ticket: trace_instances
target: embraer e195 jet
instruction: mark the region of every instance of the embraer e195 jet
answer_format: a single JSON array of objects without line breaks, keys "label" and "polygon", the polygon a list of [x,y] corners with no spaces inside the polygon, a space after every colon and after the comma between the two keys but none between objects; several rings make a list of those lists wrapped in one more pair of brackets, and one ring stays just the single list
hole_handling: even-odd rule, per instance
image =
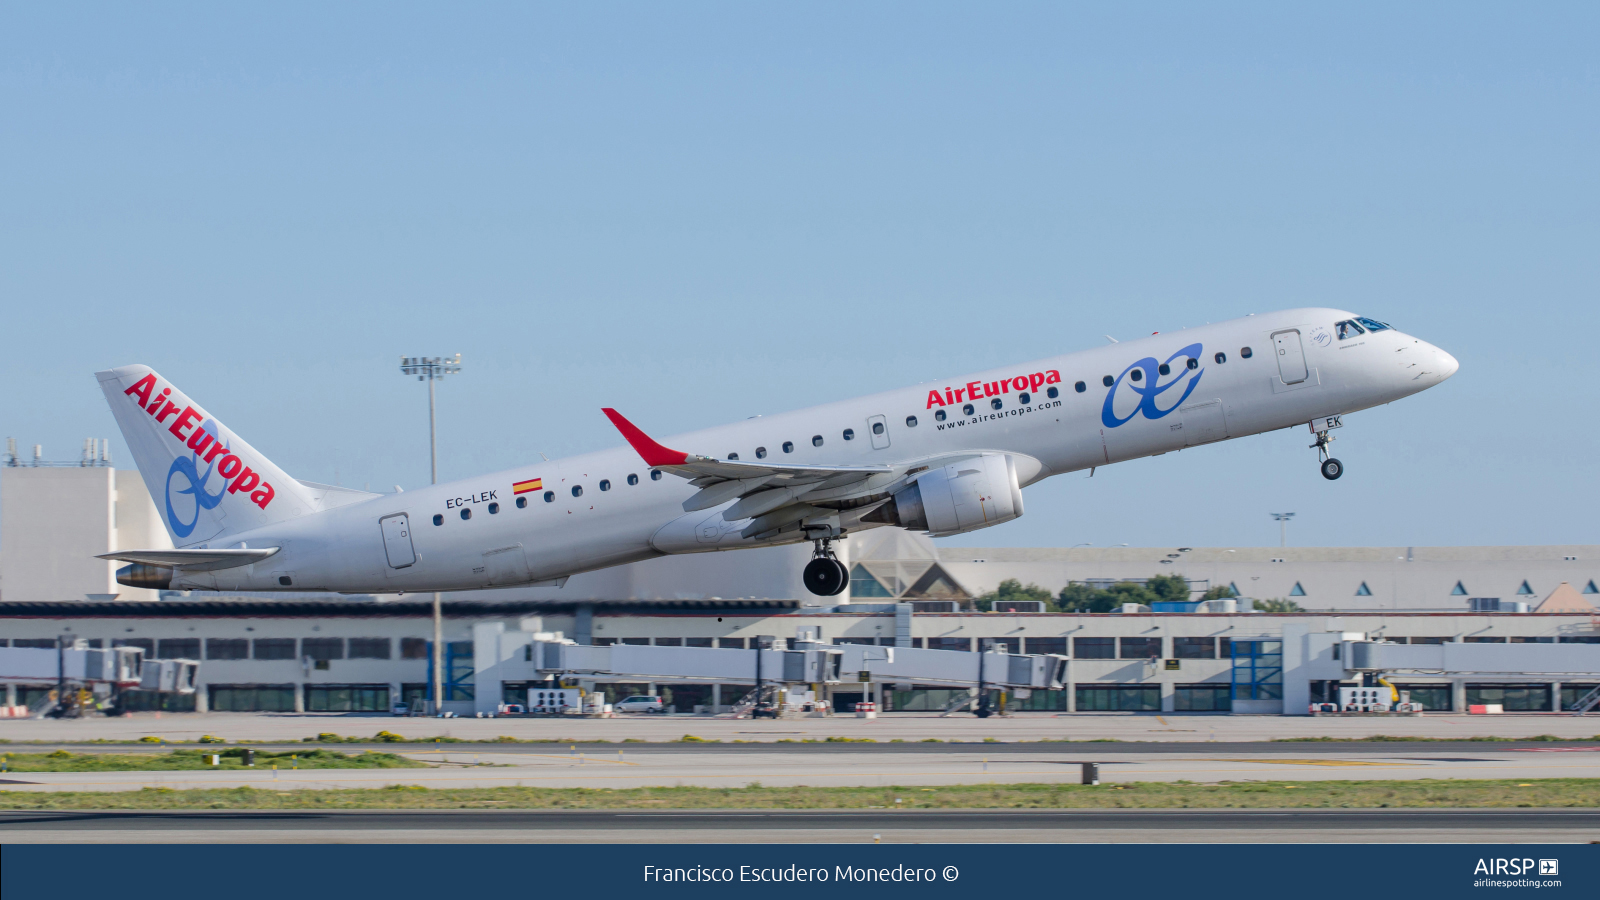
[{"label": "embraer e195 jet", "polygon": [[849,580],[831,545],[852,532],[891,525],[945,537],[1001,524],[1024,514],[1023,489],[1047,477],[1294,426],[1308,426],[1326,479],[1339,479],[1344,466],[1326,452],[1340,416],[1406,397],[1444,381],[1459,368],[1451,354],[1381,322],[1336,309],[1308,308],[1257,315],[656,440],[612,408],[603,410],[627,441],[625,446],[403,492],[376,494],[293,479],[149,367],[134,365],[98,372],[97,377],[177,549],[132,550],[105,555],[131,564],[117,573],[121,584],[146,588],[254,592],[282,590],[389,593],[564,584],[573,574],[668,555],[813,542],[815,555],[804,571],[805,586],[821,596],[841,593]]}]

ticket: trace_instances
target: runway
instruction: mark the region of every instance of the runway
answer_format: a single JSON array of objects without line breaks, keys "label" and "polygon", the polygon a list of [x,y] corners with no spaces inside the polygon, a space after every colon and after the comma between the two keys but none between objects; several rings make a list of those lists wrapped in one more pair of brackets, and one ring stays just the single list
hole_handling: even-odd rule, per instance
[{"label": "runway", "polygon": [[1052,810],[654,811],[500,810],[390,811],[0,812],[0,843],[873,843],[954,843],[1037,842],[1114,843],[1489,842],[1543,843],[1600,841],[1600,810],[1491,809],[1253,810]]},{"label": "runway", "polygon": [[[436,749],[390,746],[381,748],[430,764],[426,769],[294,769],[280,759],[278,769],[134,772],[9,773],[0,777],[4,791],[95,791],[251,787],[276,790],[376,788],[399,783],[433,788],[546,787],[622,788],[687,786],[740,787],[753,783],[774,787],[904,786],[922,788],[962,784],[1079,783],[1082,762],[1099,763],[1101,783],[1193,781],[1201,783],[1265,781],[1600,778],[1600,744],[1575,745],[1438,745],[1434,744],[1184,745],[949,745],[662,745],[634,748],[533,745]],[[131,748],[73,748],[72,752],[139,752]]]}]

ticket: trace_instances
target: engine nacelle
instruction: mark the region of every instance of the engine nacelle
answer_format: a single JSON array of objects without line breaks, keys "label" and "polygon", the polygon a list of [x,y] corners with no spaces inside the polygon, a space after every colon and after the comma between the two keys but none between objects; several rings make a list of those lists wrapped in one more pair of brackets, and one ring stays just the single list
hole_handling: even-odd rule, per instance
[{"label": "engine nacelle", "polygon": [[1023,515],[1023,503],[1015,459],[1008,455],[994,454],[966,459],[922,473],[910,484],[896,492],[888,503],[864,517],[863,521],[879,522],[944,536],[968,532],[1013,520]]}]

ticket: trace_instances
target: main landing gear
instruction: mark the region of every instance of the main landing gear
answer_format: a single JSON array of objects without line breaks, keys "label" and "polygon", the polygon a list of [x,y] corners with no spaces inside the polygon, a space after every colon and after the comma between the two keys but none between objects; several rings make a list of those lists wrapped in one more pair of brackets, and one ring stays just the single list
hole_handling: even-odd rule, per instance
[{"label": "main landing gear", "polygon": [[831,546],[831,538],[825,537],[813,541],[815,549],[813,558],[805,567],[802,574],[804,585],[811,593],[822,596],[834,596],[843,592],[848,585],[849,573],[845,566],[837,559]]}]

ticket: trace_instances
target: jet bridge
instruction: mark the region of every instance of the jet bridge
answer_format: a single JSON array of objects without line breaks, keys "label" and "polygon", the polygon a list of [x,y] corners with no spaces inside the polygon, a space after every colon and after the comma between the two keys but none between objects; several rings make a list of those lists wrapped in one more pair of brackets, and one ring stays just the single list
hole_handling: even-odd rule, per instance
[{"label": "jet bridge", "polygon": [[56,688],[32,708],[0,707],[0,716],[9,717],[44,715],[77,717],[90,709],[116,709],[116,694],[126,689],[185,694],[195,693],[199,661],[179,659],[144,659],[142,647],[94,648],[82,639],[62,638],[56,648],[0,647],[0,684],[49,684]]},{"label": "jet bridge", "polygon": [[995,651],[975,652],[794,642],[792,647],[751,650],[630,645],[584,646],[564,641],[535,641],[529,655],[539,676],[590,675],[650,682],[679,680],[736,683],[834,684],[861,681],[936,684],[962,687],[1060,689],[1065,678],[1067,658],[1053,655],[1022,655]]},{"label": "jet bridge", "polygon": [[[1406,645],[1383,642],[1347,640],[1343,642],[1342,655],[1349,674],[1398,674],[1508,676],[1546,676],[1565,681],[1600,677],[1600,644],[1551,644],[1447,643],[1431,645]],[[1600,705],[1600,687],[1596,687],[1565,710],[1583,716]]]},{"label": "jet bridge", "polygon": [[1448,643],[1423,645],[1348,640],[1343,642],[1345,669],[1351,673],[1405,673],[1443,675],[1547,675],[1569,680],[1574,677],[1600,675],[1600,644],[1548,644]]},{"label": "jet bridge", "polygon": [[786,642],[772,637],[758,637],[753,649],[618,644],[599,646],[578,644],[555,632],[506,631],[501,623],[483,623],[474,629],[476,704],[480,712],[492,712],[501,701],[504,684],[536,682],[565,677],[583,680],[667,683],[679,682],[770,686],[911,683],[986,690],[1061,689],[1066,679],[1068,660],[1064,656],[1011,654],[992,649],[975,652],[860,645],[829,645],[815,640],[815,630],[802,629],[798,639]]}]

